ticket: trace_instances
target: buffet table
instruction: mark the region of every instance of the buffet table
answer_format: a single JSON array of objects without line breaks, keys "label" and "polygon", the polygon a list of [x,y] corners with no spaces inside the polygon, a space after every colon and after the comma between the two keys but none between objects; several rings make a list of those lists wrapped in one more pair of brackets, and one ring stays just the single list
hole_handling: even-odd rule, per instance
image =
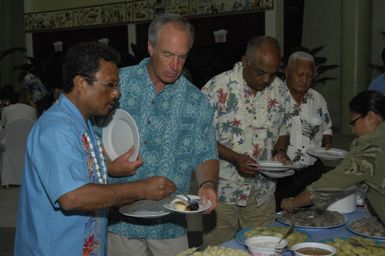
[{"label": "buffet table", "polygon": [[[346,229],[346,224],[347,224],[355,220],[369,215],[363,207],[357,207],[356,211],[348,214],[344,214],[347,219],[347,223],[341,226],[333,228],[321,229],[296,228],[294,229],[303,232],[307,234],[310,241],[315,242],[331,239],[338,237],[344,238],[354,236],[355,234]],[[233,239],[222,244],[219,246],[236,249],[240,249],[245,251],[248,249],[235,239]],[[287,226],[279,222],[275,222],[272,226]],[[291,255],[291,252],[285,252],[284,255]]]}]

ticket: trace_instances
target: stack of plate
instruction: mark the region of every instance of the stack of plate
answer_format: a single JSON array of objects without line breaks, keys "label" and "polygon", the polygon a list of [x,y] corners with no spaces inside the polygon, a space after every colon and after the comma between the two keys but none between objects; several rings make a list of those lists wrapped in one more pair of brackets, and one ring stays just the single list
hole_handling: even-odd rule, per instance
[{"label": "stack of plate", "polygon": [[293,175],[296,172],[291,168],[295,167],[291,165],[287,165],[281,162],[277,161],[271,161],[267,160],[265,161],[259,161],[255,164],[251,164],[249,165],[257,167],[259,168],[261,173],[262,173],[266,176],[273,178],[281,178]]}]

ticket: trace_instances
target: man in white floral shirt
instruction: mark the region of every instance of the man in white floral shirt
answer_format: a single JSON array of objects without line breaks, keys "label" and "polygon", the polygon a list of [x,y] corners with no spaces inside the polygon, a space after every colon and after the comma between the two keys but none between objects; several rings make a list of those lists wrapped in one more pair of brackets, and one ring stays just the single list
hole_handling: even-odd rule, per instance
[{"label": "man in white floral shirt", "polygon": [[280,203],[283,198],[291,197],[296,195],[305,189],[305,187],[321,177],[326,170],[326,168],[319,159],[313,157],[306,153],[308,147],[319,147],[324,146],[327,148],[332,148],[332,122],[328,110],[326,101],[320,93],[310,88],[314,75],[315,69],[314,58],[308,53],[301,51],[296,51],[289,58],[288,65],[285,71],[286,83],[289,90],[290,96],[291,115],[292,125],[290,133],[290,143],[287,151],[289,156],[294,164],[300,167],[293,176],[286,177],[277,181],[276,198],[277,210],[280,210]]},{"label": "man in white floral shirt", "polygon": [[216,245],[233,238],[238,230],[245,227],[270,224],[274,221],[275,207],[274,193],[275,189],[275,180],[262,175],[256,167],[250,166],[260,160],[268,160],[272,159],[284,162],[290,160],[286,154],[289,137],[290,120],[288,115],[289,109],[289,98],[285,84],[275,76],[280,64],[280,48],[276,39],[266,36],[252,38],[248,43],[245,55],[240,62],[236,63],[233,69],[218,75],[211,79],[202,89],[215,109],[214,117],[220,162],[220,169],[218,189],[218,205],[216,211],[212,214],[203,218],[204,244]]}]

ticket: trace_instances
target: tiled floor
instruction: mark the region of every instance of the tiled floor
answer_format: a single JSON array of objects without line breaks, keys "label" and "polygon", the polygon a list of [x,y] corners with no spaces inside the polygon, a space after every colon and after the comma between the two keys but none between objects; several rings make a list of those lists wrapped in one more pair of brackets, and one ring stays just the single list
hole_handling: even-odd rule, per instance
[{"label": "tiled floor", "polygon": [[[15,232],[17,210],[18,204],[18,199],[19,187],[12,187],[8,188],[0,187],[0,256],[12,256],[14,236]],[[199,246],[201,243],[201,222],[200,215],[188,215],[189,238],[189,242],[190,246]],[[341,148],[347,150],[349,143],[353,137],[351,136],[343,136],[336,134],[334,136],[334,143],[335,147]],[[193,179],[192,186],[192,193],[196,194],[196,186],[195,179]],[[335,163],[331,162],[325,164],[332,167]]]},{"label": "tiled floor", "polygon": [[0,256],[12,256],[14,236],[15,234],[16,221],[18,202],[19,187],[9,187],[11,188],[0,187]]}]

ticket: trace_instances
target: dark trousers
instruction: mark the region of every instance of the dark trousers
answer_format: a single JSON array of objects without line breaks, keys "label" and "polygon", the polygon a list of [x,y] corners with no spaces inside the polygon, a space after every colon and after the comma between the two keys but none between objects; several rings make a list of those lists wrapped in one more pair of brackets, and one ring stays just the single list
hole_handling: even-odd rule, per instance
[{"label": "dark trousers", "polygon": [[301,192],[309,185],[320,178],[323,173],[327,172],[330,168],[324,166],[320,160],[317,160],[314,164],[305,168],[295,170],[295,174],[284,178],[278,178],[276,184],[275,198],[276,200],[276,212],[281,211],[280,203],[282,199],[295,196]]}]

